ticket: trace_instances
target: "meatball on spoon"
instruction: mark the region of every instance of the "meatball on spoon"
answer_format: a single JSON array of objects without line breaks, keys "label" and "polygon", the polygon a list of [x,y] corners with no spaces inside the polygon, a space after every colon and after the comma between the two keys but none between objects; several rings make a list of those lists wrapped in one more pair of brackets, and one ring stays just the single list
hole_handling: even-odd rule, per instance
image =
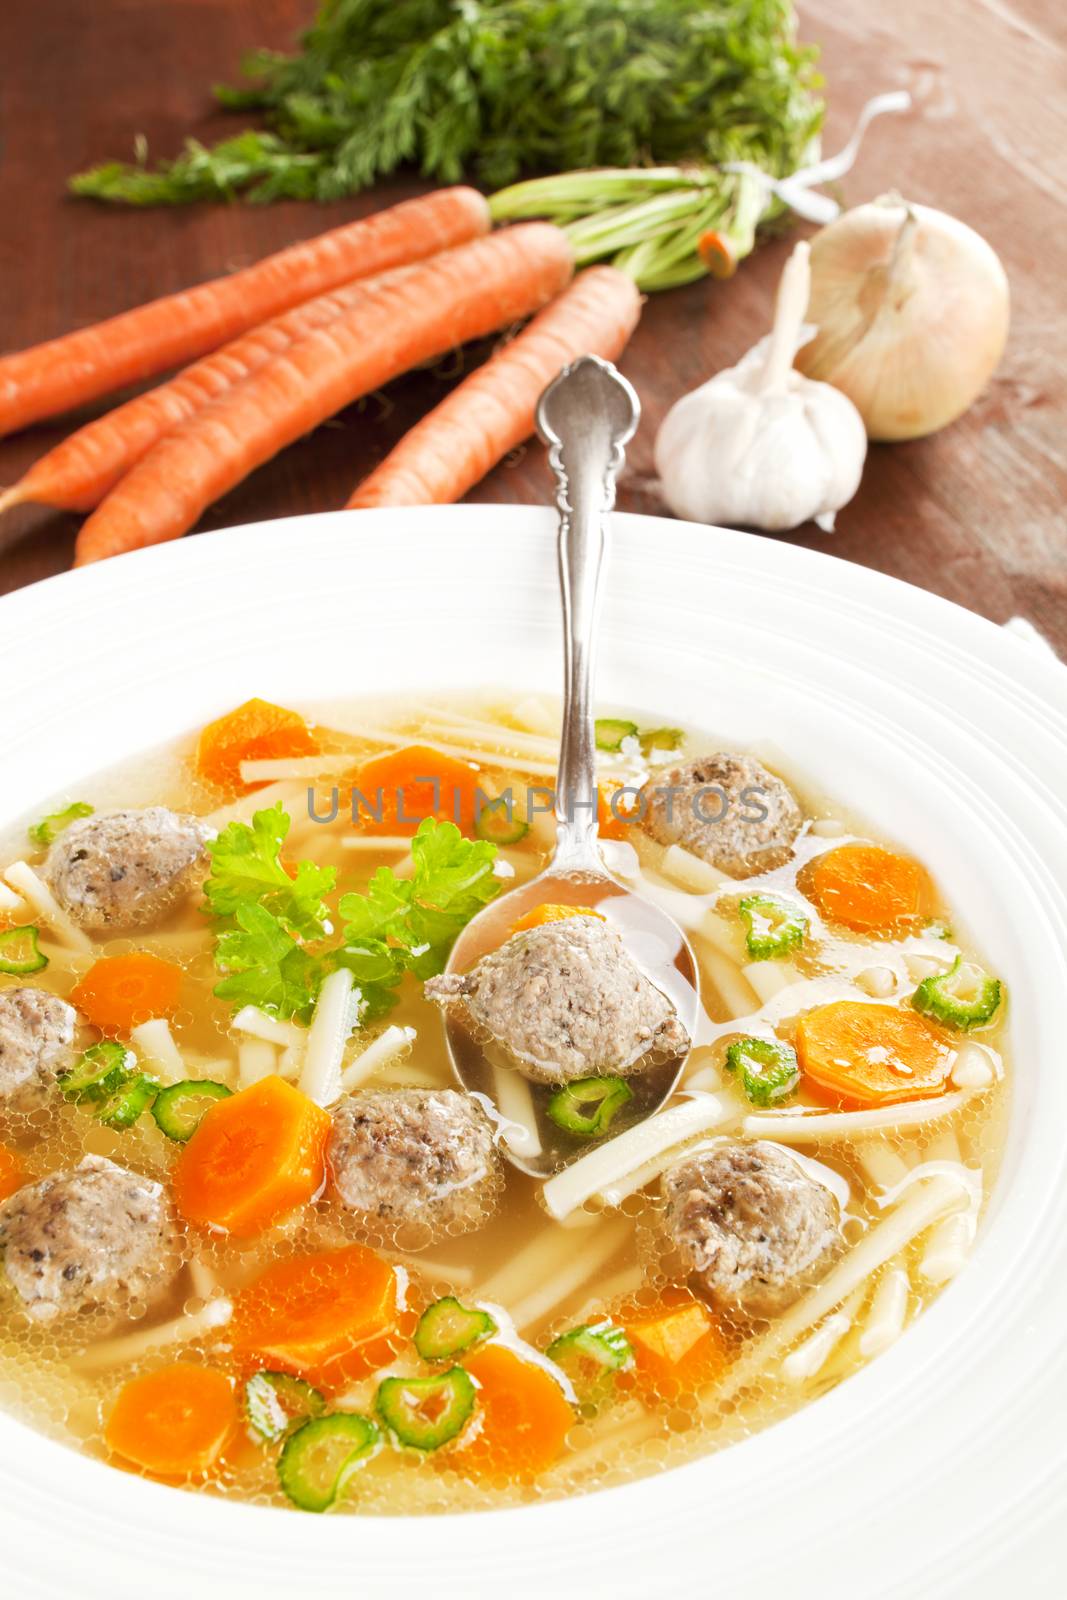
[{"label": "meatball on spoon", "polygon": [[[541,396],[536,420],[557,478],[560,518],[558,553],[564,640],[564,707],[555,803],[557,842],[552,861],[538,877],[488,905],[457,939],[445,974],[427,985],[427,995],[442,1004],[453,1066],[463,1086],[491,1097],[506,1120],[503,1147],[514,1165],[534,1176],[548,1176],[586,1152],[595,1138],[613,1136],[657,1110],[677,1084],[689,1050],[699,1006],[697,967],[685,936],[671,917],[612,878],[603,865],[597,843],[598,797],[592,698],[599,590],[617,471],[640,415],[637,395],[610,363],[588,355],[563,371]],[[587,913],[532,932],[515,932],[515,922],[544,905]]]}]

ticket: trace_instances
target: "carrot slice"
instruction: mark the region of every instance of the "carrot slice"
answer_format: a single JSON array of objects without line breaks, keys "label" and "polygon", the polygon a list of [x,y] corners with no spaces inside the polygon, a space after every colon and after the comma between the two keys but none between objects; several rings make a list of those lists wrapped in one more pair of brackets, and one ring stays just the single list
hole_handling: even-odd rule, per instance
[{"label": "carrot slice", "polygon": [[318,753],[320,744],[303,717],[296,712],[259,698],[252,698],[225,715],[205,726],[199,736],[196,754],[196,771],[204,780],[230,793],[247,793],[262,785],[245,783],[241,778],[240,763],[246,760],[299,757]]},{"label": "carrot slice", "polygon": [[211,1106],[178,1156],[173,1175],[173,1191],[177,1208],[186,1219],[198,1225],[221,1228],[240,1238],[255,1234],[314,1197],[324,1182],[326,1144],[332,1124],[329,1114],[279,1076],[272,1075]]},{"label": "carrot slice", "polygon": [[27,1179],[22,1160],[16,1152],[4,1145],[0,1144],[0,1201],[5,1200],[17,1191]]},{"label": "carrot slice", "polygon": [[361,831],[374,834],[413,835],[424,817],[453,821],[466,835],[474,831],[475,801],[480,775],[478,768],[425,745],[414,744],[367,759],[359,768],[354,778]]},{"label": "carrot slice", "polygon": [[898,933],[917,926],[932,915],[937,903],[933,886],[924,868],[914,859],[875,845],[846,844],[818,856],[807,872],[807,893],[825,919],[855,931]]},{"label": "carrot slice", "polygon": [[511,930],[513,934],[577,916],[595,917],[599,920],[607,920],[594,909],[586,906],[551,903],[546,903],[533,908],[514,923]]},{"label": "carrot slice", "polygon": [[847,1108],[865,1108],[936,1096],[944,1091],[955,1051],[945,1037],[914,1011],[861,1002],[841,1001],[816,1008],[802,1016],[796,1030],[796,1051],[805,1080],[833,1102]]},{"label": "carrot slice", "polygon": [[474,1475],[495,1480],[519,1479],[528,1482],[549,1466],[559,1457],[576,1416],[558,1382],[541,1366],[498,1344],[487,1344],[462,1362],[478,1386],[477,1404],[482,1425],[468,1444],[462,1445],[449,1456],[449,1464]]},{"label": "carrot slice", "polygon": [[237,1295],[227,1337],[239,1359],[286,1371],[327,1386],[355,1379],[388,1363],[396,1353],[402,1333],[411,1329],[398,1310],[396,1270],[367,1247],[356,1244],[341,1249],[301,1255],[273,1265]]},{"label": "carrot slice", "polygon": [[633,1372],[622,1376],[620,1387],[632,1386],[648,1400],[672,1399],[719,1378],[729,1364],[733,1354],[721,1328],[706,1305],[684,1288],[666,1288],[652,1306],[631,1302],[612,1317],[623,1324],[636,1358]]},{"label": "carrot slice", "polygon": [[465,186],[438,190],[335,228],[270,255],[248,267],[175,294],[167,295],[88,327],[0,358],[0,436],[191,360],[286,309],[357,278],[365,278],[432,255],[487,231],[491,223],[485,197]]},{"label": "carrot slice", "polygon": [[139,1023],[152,1019],[172,1016],[178,1007],[183,975],[180,967],[148,952],[131,952],[117,956],[100,958],[87,972],[71,992],[70,1001],[87,1019],[104,1033],[127,1033]]},{"label": "carrot slice", "polygon": [[131,1380],[123,1386],[106,1426],[105,1439],[110,1451],[150,1473],[171,1478],[195,1477],[208,1472],[217,1462],[239,1423],[239,1412],[231,1380],[216,1370],[180,1361]]}]

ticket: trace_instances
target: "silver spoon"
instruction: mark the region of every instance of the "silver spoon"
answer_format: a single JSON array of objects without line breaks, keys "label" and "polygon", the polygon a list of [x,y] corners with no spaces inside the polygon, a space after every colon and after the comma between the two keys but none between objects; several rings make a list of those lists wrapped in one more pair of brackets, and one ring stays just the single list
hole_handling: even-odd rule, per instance
[{"label": "silver spoon", "polygon": [[[454,945],[446,971],[465,974],[481,956],[503,944],[517,918],[545,902],[594,906],[615,926],[637,966],[670,998],[691,1039],[699,1006],[697,967],[684,933],[669,915],[616,880],[605,870],[598,847],[597,788],[592,688],[600,579],[606,555],[607,515],[614,504],[616,476],[640,416],[637,393],[609,362],[586,355],[564,370],[541,395],[536,421],[558,481],[557,499],[560,515],[558,554],[564,637],[564,707],[555,803],[557,843],[551,862],[536,878],[492,902],[469,923]],[[560,1131],[544,1111],[554,1088],[530,1083],[539,1128],[536,1140],[506,1126],[502,1142],[511,1162],[530,1175],[547,1177],[584,1153],[591,1145]],[[498,1102],[500,1074],[518,1070],[492,1042],[477,1037],[451,1007],[445,1016],[446,1037],[456,1076],[465,1087]],[[685,1063],[686,1053],[659,1060],[627,1079],[634,1096],[610,1124],[612,1136],[655,1112],[674,1089]]]}]

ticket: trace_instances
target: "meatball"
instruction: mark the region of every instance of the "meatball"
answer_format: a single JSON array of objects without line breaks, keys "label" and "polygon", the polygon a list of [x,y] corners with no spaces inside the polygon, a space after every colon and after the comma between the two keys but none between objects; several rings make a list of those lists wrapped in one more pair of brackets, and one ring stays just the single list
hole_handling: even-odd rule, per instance
[{"label": "meatball", "polygon": [[725,1141],[676,1165],[665,1174],[663,1185],[668,1233],[705,1294],[719,1310],[757,1318],[779,1314],[824,1275],[843,1247],[838,1200],[828,1187],[812,1178],[788,1150],[766,1141],[744,1143]]},{"label": "meatball", "polygon": [[48,991],[32,987],[18,987],[0,991],[0,1104],[21,1105],[31,1103],[74,1059],[73,1041],[77,1015],[73,1007]]},{"label": "meatball", "polygon": [[651,1051],[677,1056],[689,1048],[689,1038],[668,997],[648,980],[628,955],[619,933],[601,918],[579,915],[516,933],[498,949],[483,957],[467,975],[445,975],[427,982],[424,994],[444,1006],[462,1005],[475,1022],[506,1048],[524,1075],[538,1082],[561,1083],[596,1073],[626,1074],[642,1069]]},{"label": "meatball", "polygon": [[76,923],[91,929],[118,929],[156,920],[173,900],[193,887],[199,877],[206,876],[205,844],[215,831],[199,819],[155,805],[142,810],[125,810],[91,816],[71,824],[52,846],[43,871],[58,900]]},{"label": "meatball", "polygon": [[796,799],[785,783],[752,757],[718,752],[655,775],[642,790],[641,826],[654,839],[663,845],[680,844],[731,877],[745,878],[769,871],[788,860],[804,819]]},{"label": "meatball", "polygon": [[502,1181],[502,1166],[494,1141],[492,1123],[476,1099],[457,1091],[409,1088],[392,1091],[363,1091],[346,1098],[335,1108],[327,1157],[336,1193],[345,1207],[367,1220],[382,1219],[393,1224],[423,1222],[436,1233],[460,1233],[479,1228],[495,1209]]},{"label": "meatball", "polygon": [[19,1190],[0,1207],[0,1249],[7,1280],[30,1318],[41,1323],[84,1310],[102,1308],[118,1311],[131,1302],[148,1299],[168,1285],[179,1265],[173,1217],[162,1186],[102,1157],[88,1155],[74,1169],[57,1173]]}]

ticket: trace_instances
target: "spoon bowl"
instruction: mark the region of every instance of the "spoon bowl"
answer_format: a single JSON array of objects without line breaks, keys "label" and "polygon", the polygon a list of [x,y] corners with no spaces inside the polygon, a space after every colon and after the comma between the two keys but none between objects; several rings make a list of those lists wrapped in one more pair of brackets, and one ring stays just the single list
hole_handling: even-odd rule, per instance
[{"label": "spoon bowl", "polygon": [[[446,971],[451,975],[468,973],[483,956],[505,944],[517,921],[540,904],[589,907],[614,927],[636,967],[669,999],[691,1042],[699,1013],[699,969],[682,929],[663,909],[629,890],[604,868],[597,842],[599,805],[592,689],[600,576],[606,556],[607,516],[614,502],[615,478],[641,413],[636,393],[610,363],[588,355],[564,370],[543,393],[538,408],[538,427],[558,482],[560,587],[564,629],[564,706],[558,776],[553,797],[558,835],[552,860],[539,876],[495,900],[470,922],[454,945]],[[449,1008],[445,1014],[446,1037],[454,1071],[465,1089],[488,1097],[503,1121],[502,1146],[513,1164],[530,1175],[546,1178],[588,1151],[593,1141],[560,1129],[547,1110],[557,1086],[527,1081],[502,1045],[473,1025],[465,1011]],[[689,1048],[677,1054],[649,1053],[648,1062],[625,1079],[631,1095],[610,1122],[611,1137],[656,1112],[677,1086]]]},{"label": "spoon bowl", "polygon": [[[447,972],[467,973],[482,957],[505,943],[518,919],[542,904],[583,906],[599,912],[620,935],[629,955],[649,980],[667,995],[692,1041],[699,1012],[698,968],[688,940],[668,913],[615,880],[605,871],[562,871],[552,863],[540,875],[492,902],[467,925],[452,951]],[[451,1009],[445,1015],[446,1038],[453,1067],[461,1084],[469,1091],[489,1096],[503,1120],[502,1149],[517,1168],[536,1178],[547,1178],[590,1149],[592,1142],[567,1135],[548,1116],[547,1105],[556,1087],[531,1082],[518,1093],[529,1096],[535,1119],[536,1138],[530,1138],[528,1118],[513,1118],[518,1070],[505,1050]],[[648,1065],[625,1080],[633,1095],[612,1122],[610,1132],[614,1136],[658,1110],[675,1089],[688,1057],[688,1049],[680,1054],[652,1056]]]}]

